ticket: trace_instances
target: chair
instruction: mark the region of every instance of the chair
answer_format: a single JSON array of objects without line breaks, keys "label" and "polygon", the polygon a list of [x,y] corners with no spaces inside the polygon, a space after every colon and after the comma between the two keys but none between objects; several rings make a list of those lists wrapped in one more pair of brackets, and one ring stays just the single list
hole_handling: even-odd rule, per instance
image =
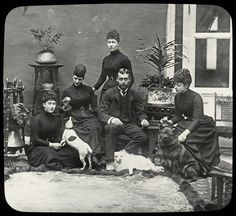
[{"label": "chair", "polygon": [[[230,138],[232,138],[232,97],[230,96],[218,96],[215,92],[215,113],[216,131],[216,135],[215,139],[217,143],[218,146],[219,144],[219,137]],[[220,208],[222,205],[222,201],[224,184],[227,180],[228,181],[232,180],[232,171],[230,172],[227,167],[231,167],[230,166],[227,162],[221,161],[219,165],[218,165],[209,172],[209,174],[212,178],[212,186],[211,199],[213,200],[215,197],[215,193],[217,190],[217,206]],[[232,151],[231,147],[223,146],[219,148],[223,150],[228,150]],[[222,169],[218,169],[221,168],[222,166]]]},{"label": "chair", "polygon": [[[210,175],[212,178],[212,185],[211,198],[212,200],[215,199],[215,192],[217,192],[217,207],[220,208],[222,207],[223,199],[223,195],[227,193],[227,186],[231,181],[232,183],[232,164],[229,163],[224,161],[221,161],[220,164],[214,167],[213,168],[209,173],[209,177]],[[231,195],[230,193],[229,195]]]},{"label": "chair", "polygon": [[[216,92],[215,95],[215,112],[216,132],[216,141],[219,146],[219,137],[230,138],[232,138],[232,106],[233,100],[231,96],[218,96]],[[231,150],[231,147],[221,146],[221,149],[224,150]]]}]

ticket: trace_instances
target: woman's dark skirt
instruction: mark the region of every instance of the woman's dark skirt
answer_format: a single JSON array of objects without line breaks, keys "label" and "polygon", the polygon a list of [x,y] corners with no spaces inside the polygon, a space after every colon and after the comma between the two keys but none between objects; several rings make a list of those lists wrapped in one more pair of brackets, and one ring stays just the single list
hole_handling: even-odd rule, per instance
[{"label": "woman's dark skirt", "polygon": [[[214,120],[210,117],[209,116],[205,116],[201,119],[200,119],[199,123],[196,129],[188,135],[186,140],[184,144],[194,155],[202,161],[202,165],[207,165],[204,167],[210,170],[211,166],[217,165],[220,161],[220,156],[219,147],[215,139],[215,124]],[[182,120],[177,124],[177,128],[178,134],[180,134],[192,123],[192,119],[185,119],[187,120]]]},{"label": "woman's dark skirt", "polygon": [[104,146],[102,136],[102,129],[103,129],[102,125],[95,116],[89,116],[85,117],[82,117],[78,118],[73,121],[73,128],[79,137],[85,142],[89,144],[93,151],[93,155],[100,155],[104,153],[103,148],[104,150]]},{"label": "woman's dark skirt", "polygon": [[71,168],[82,167],[82,164],[79,158],[79,154],[78,151],[67,145],[66,145],[62,148],[59,150],[55,150],[54,148],[46,146],[36,146],[30,145],[32,146],[27,147],[26,152],[28,159],[29,164],[36,167],[42,164],[43,164],[49,167],[56,164],[60,164],[63,168],[68,167],[66,168]]}]

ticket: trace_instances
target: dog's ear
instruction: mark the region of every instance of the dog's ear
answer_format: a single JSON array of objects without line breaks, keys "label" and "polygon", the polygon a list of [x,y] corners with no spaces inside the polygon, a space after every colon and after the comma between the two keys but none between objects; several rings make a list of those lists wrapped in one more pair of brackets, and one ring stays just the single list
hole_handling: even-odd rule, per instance
[{"label": "dog's ear", "polygon": [[65,123],[69,120],[69,117],[64,117],[63,120],[64,124]]}]

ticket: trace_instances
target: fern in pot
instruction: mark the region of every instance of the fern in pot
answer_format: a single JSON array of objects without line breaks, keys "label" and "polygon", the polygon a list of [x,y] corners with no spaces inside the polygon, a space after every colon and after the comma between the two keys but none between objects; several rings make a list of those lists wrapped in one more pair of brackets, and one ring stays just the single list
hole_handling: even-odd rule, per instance
[{"label": "fern in pot", "polygon": [[155,35],[155,39],[154,43],[143,48],[136,50],[136,57],[140,57],[143,58],[144,62],[150,65],[154,68],[156,73],[154,75],[148,74],[142,79],[140,86],[148,88],[148,103],[153,104],[169,104],[173,103],[174,96],[173,93],[173,89],[174,85],[173,78],[167,77],[165,75],[165,70],[174,66],[175,65],[180,63],[180,61],[175,61],[180,59],[187,58],[185,55],[183,55],[179,49],[182,45],[176,44],[174,40],[166,43],[161,43],[158,35]]},{"label": "fern in pot", "polygon": [[33,29],[30,30],[32,34],[34,39],[37,41],[38,41],[39,46],[43,49],[39,52],[39,54],[35,61],[39,64],[53,64],[57,62],[57,60],[54,54],[53,47],[54,49],[55,44],[57,44],[60,40],[60,38],[64,35],[59,31],[55,33],[52,27],[50,25],[47,29],[43,29],[39,28]]}]

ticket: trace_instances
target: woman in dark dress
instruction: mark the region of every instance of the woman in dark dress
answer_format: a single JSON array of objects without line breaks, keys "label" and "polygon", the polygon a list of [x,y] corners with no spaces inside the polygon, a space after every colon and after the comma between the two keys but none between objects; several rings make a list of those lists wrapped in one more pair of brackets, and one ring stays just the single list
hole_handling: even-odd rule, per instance
[{"label": "woman in dark dress", "polygon": [[[115,30],[113,30],[107,33],[107,45],[109,49],[110,53],[108,56],[104,57],[102,64],[102,70],[100,76],[97,81],[93,88],[94,91],[98,90],[105,81],[105,85],[104,83],[101,93],[100,98],[101,101],[102,96],[106,90],[117,85],[116,79],[118,72],[120,68],[124,68],[128,69],[131,73],[131,81],[130,85],[132,86],[132,85],[134,81],[134,75],[133,77],[131,62],[127,56],[122,53],[119,49],[120,39],[119,33]],[[108,80],[106,82],[106,80],[108,76]]]},{"label": "woman in dark dress", "polygon": [[192,152],[196,157],[200,159],[200,166],[202,164],[203,172],[207,172],[211,167],[217,165],[220,161],[219,146],[216,145],[215,138],[215,124],[214,120],[210,116],[204,115],[203,106],[203,102],[202,97],[198,93],[193,91],[189,89],[192,79],[190,73],[188,69],[183,69],[175,73],[174,77],[175,87],[177,93],[175,97],[175,114],[173,118],[168,122],[172,124],[177,123],[178,138],[180,142],[182,142],[188,150]]},{"label": "woman in dark dress", "polygon": [[54,169],[60,169],[64,167],[68,167],[70,168],[77,167],[81,167],[82,163],[80,162],[79,155],[77,151],[71,147],[67,145],[63,147],[60,144],[62,133],[60,117],[53,114],[55,110],[56,106],[56,96],[55,92],[51,90],[44,93],[42,98],[44,110],[33,118],[31,124],[31,140],[32,144],[27,148],[26,152],[28,159],[29,165],[37,167],[41,165],[45,165],[49,168]]},{"label": "woman in dark dress", "polygon": [[84,141],[89,144],[93,151],[92,156],[92,160],[93,164],[105,163],[103,152],[103,141],[101,136],[102,128],[102,124],[98,121],[97,116],[98,112],[97,99],[91,87],[84,84],[83,83],[84,78],[86,71],[85,65],[79,64],[74,68],[73,79],[73,84],[62,92],[62,99],[63,103],[62,110],[64,113],[64,118],[71,116],[73,119],[73,128],[76,132],[79,137]]}]

